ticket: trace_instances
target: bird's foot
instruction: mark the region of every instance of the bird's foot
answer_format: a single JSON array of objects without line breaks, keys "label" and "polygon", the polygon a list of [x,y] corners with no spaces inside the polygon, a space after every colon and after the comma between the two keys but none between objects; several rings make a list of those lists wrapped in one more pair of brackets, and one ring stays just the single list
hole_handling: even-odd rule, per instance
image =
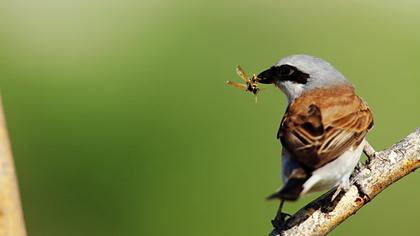
[{"label": "bird's foot", "polygon": [[379,156],[375,154],[377,153],[376,152],[372,146],[371,146],[366,140],[365,145],[363,149],[363,153],[364,152],[368,159],[368,163],[369,163],[374,159]]},{"label": "bird's foot", "polygon": [[276,215],[276,217],[271,222],[273,227],[275,228],[277,232],[279,232],[284,228],[286,220],[286,218],[291,217],[291,215],[286,213],[280,212]]}]

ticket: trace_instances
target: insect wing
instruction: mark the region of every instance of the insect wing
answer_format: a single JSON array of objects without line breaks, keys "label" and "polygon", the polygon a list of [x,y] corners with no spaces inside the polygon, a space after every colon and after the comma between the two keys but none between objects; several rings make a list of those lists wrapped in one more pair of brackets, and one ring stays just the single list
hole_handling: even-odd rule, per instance
[{"label": "insect wing", "polygon": [[238,65],[237,64],[236,71],[240,78],[245,82],[248,83],[250,82],[246,74],[242,68]]},{"label": "insect wing", "polygon": [[248,91],[248,87],[246,85],[235,82],[229,81],[227,81],[227,84],[234,87],[238,88],[245,91]]}]

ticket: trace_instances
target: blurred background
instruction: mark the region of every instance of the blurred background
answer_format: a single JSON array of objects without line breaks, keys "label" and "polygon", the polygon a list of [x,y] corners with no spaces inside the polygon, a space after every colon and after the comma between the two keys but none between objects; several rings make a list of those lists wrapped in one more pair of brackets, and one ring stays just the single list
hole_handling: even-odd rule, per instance
[{"label": "blurred background", "polygon": [[[277,209],[277,202],[268,202],[263,199],[280,186],[280,144],[275,138],[279,122],[286,107],[285,96],[272,86],[260,94],[258,104],[251,95],[225,85],[226,80],[239,81],[234,68],[239,63],[249,74],[261,72],[286,55],[300,53],[315,55],[330,62],[355,84],[359,95],[367,101],[374,112],[375,128],[367,138],[376,149],[384,149],[420,127],[420,73],[419,69],[420,53],[420,3],[415,1],[272,1],[268,1],[118,0],[40,0],[36,1],[4,0],[0,4],[0,85],[19,178],[26,223],[30,236],[139,235],[267,235],[271,229],[270,221]],[[417,221],[420,174],[414,173],[387,189],[373,201],[336,229],[331,235],[366,235],[372,233],[380,235],[412,234],[418,230]],[[311,195],[284,207],[291,214],[318,195]]]}]

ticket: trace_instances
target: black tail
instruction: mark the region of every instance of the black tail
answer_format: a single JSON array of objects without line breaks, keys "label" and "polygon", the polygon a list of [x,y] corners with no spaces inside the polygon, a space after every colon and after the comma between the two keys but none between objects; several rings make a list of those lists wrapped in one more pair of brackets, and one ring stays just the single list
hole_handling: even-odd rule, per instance
[{"label": "black tail", "polygon": [[267,197],[267,200],[280,199],[291,201],[293,201],[297,200],[299,196],[303,189],[303,185],[306,181],[309,178],[290,178],[286,183],[282,188],[282,189],[275,193]]}]

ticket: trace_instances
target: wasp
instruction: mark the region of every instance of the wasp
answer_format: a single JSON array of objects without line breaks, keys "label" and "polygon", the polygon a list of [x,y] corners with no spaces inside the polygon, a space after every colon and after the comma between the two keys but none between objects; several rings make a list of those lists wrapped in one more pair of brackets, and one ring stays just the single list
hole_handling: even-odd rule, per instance
[{"label": "wasp", "polygon": [[257,86],[259,79],[254,73],[251,79],[250,77],[250,80],[242,68],[238,65],[237,64],[236,71],[238,75],[245,83],[246,84],[243,84],[231,81],[227,81],[227,84],[253,94],[256,96],[261,90],[262,89]]}]

